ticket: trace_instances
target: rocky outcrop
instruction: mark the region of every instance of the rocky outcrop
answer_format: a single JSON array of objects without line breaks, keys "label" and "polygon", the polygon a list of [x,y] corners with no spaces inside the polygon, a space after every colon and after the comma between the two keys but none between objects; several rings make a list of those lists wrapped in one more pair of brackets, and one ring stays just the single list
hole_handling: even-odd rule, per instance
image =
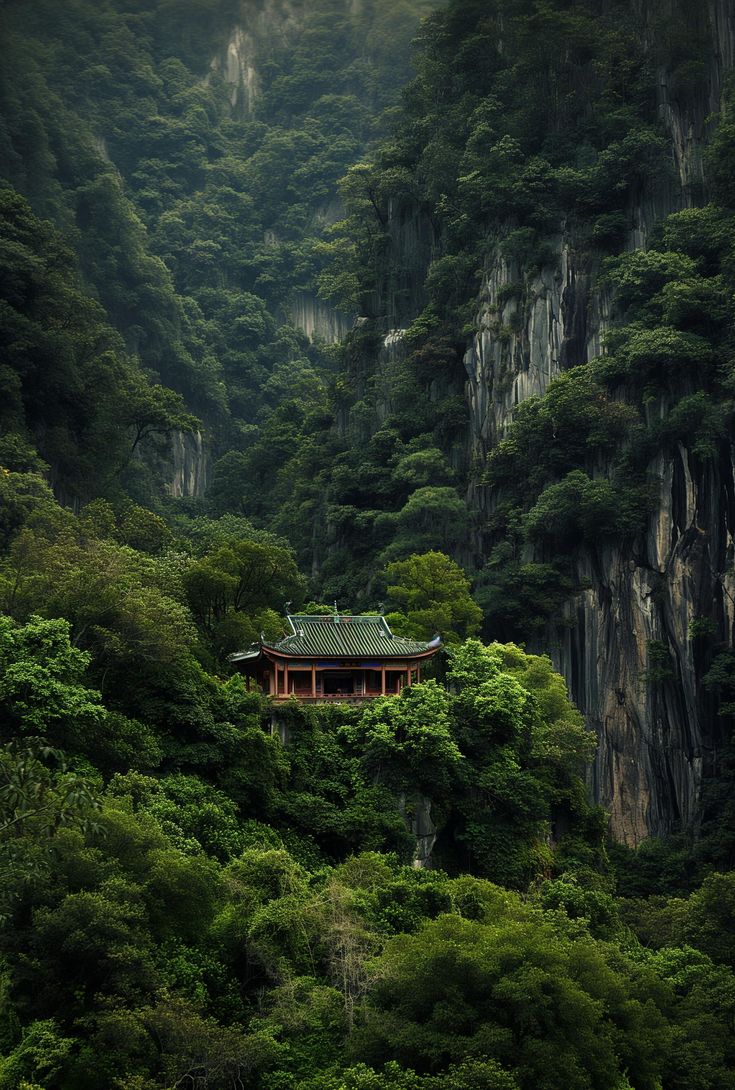
[{"label": "rocky outcrop", "polygon": [[385,227],[387,238],[387,252],[385,256],[385,275],[381,282],[375,302],[375,313],[381,316],[387,328],[392,329],[407,325],[426,306],[425,275],[434,254],[436,243],[433,226],[428,216],[412,204],[390,201],[388,209],[388,218]]},{"label": "rocky outcrop", "polygon": [[259,88],[259,82],[255,62],[255,42],[252,35],[239,26],[235,26],[232,31],[223,55],[215,57],[211,64],[212,69],[219,72],[228,88],[230,104],[233,110],[246,115],[252,115]]},{"label": "rocky outcrop", "polygon": [[[700,197],[706,185],[702,156],[710,118],[720,110],[722,90],[728,74],[735,65],[735,18],[730,0],[704,0],[690,8],[689,17],[693,20],[692,33],[706,44],[702,57],[701,78],[694,89],[660,63],[656,68],[656,82],[659,112],[669,135],[678,186],[687,205]],[[674,19],[681,0],[643,0],[640,6],[645,28],[646,44],[650,55],[655,59],[657,52],[657,37],[662,27]]]},{"label": "rocky outcrop", "polygon": [[[530,278],[519,261],[498,255],[484,276],[477,320],[478,330],[466,354],[467,394],[470,411],[470,445],[473,458],[482,461],[508,428],[517,405],[531,396],[541,396],[562,370],[596,357],[601,351],[601,339],[609,309],[608,297],[592,290],[599,263],[596,254],[576,254],[572,240],[561,233],[554,242],[555,256]],[[474,500],[482,506],[483,494],[477,493]]]},{"label": "rocky outcrop", "polygon": [[[591,778],[594,797],[610,810],[613,835],[630,844],[698,822],[703,776],[716,764],[720,729],[709,697],[700,684],[704,669],[693,633],[702,622],[725,644],[733,641],[734,471],[731,451],[724,448],[718,461],[705,467],[683,446],[661,452],[649,469],[660,490],[645,535],[632,556],[615,545],[579,554],[574,561],[579,594],[569,603],[563,623],[552,626],[536,649],[548,651],[601,743]],[[543,394],[559,372],[599,356],[610,313],[610,299],[594,287],[600,258],[591,250],[579,250],[562,224],[542,267],[529,276],[521,264],[498,253],[486,270],[479,302],[477,332],[465,356],[470,421],[469,454],[480,463],[509,426],[515,407],[530,396]],[[695,95],[683,94],[664,65],[655,69],[659,112],[670,138],[672,172],[642,188],[629,210],[628,248],[646,246],[657,220],[706,196],[703,157],[710,115],[720,108],[724,79],[735,63],[735,10],[729,0],[710,0],[697,12],[708,47],[706,74]],[[656,54],[654,34],[667,4],[640,3],[651,56]],[[486,488],[471,484],[467,502],[481,516],[494,502]]]},{"label": "rocky outcrop", "polygon": [[432,816],[432,800],[419,792],[410,794],[402,793],[397,798],[398,809],[409,831],[415,839],[415,845],[412,861],[413,869],[432,869],[432,854],[438,835],[438,831]]},{"label": "rocky outcrop", "polygon": [[336,343],[345,338],[352,327],[354,319],[323,302],[314,292],[303,291],[295,293],[287,315],[290,322],[305,333],[310,341],[319,341],[330,344]]},{"label": "rocky outcrop", "polygon": [[575,560],[577,586],[583,588],[567,606],[564,622],[550,627],[543,642],[600,742],[591,777],[595,798],[610,811],[612,832],[631,846],[651,835],[664,835],[681,826],[696,827],[700,814],[702,777],[715,769],[722,740],[715,707],[701,681],[708,664],[701,656],[697,632],[703,628],[722,643],[731,643],[735,618],[733,574],[735,513],[735,470],[728,450],[715,465],[703,466],[682,445],[659,455],[649,467],[650,478],[659,482],[658,501],[634,556],[617,545],[580,553]]},{"label": "rocky outcrop", "polygon": [[288,45],[296,41],[300,32],[302,4],[288,0],[242,0],[237,23],[233,26],[226,44],[211,60],[210,67],[212,72],[218,74],[227,86],[233,113],[239,116],[249,116],[253,114],[261,89],[259,67],[271,43],[276,42]]},{"label": "rocky outcrop", "polygon": [[410,822],[411,831],[416,839],[416,846],[413,857],[412,865],[414,869],[430,869],[432,852],[437,839],[437,829],[434,823],[431,812],[431,800],[425,796],[419,794],[414,801],[413,813]]},{"label": "rocky outcrop", "polygon": [[192,433],[177,431],[171,437],[170,461],[164,476],[166,480],[166,491],[174,498],[203,496],[206,491],[212,472],[211,454],[206,445],[201,432],[197,431]]},{"label": "rocky outcrop", "polygon": [[[354,324],[355,316],[339,310],[323,301],[315,291],[295,291],[289,304],[284,311],[283,318],[304,332],[311,342],[319,341],[329,344],[337,343],[347,336]],[[344,207],[336,195],[329,200],[322,203],[313,208],[310,217],[310,229],[316,236],[324,227],[330,227],[344,217]],[[272,245],[279,245],[274,235]]]}]

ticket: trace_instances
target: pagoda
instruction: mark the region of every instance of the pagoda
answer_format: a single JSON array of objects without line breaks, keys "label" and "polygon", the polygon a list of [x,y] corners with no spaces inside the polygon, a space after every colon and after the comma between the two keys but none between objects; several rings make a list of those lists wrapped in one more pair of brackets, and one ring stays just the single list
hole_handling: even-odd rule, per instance
[{"label": "pagoda", "polygon": [[344,702],[355,703],[377,697],[398,694],[403,688],[420,682],[422,668],[436,655],[442,644],[438,636],[428,642],[406,639],[393,634],[385,618],[380,615],[346,615],[335,612],[331,614],[306,614],[286,615],[291,632],[278,641],[270,642],[263,638],[249,649],[230,655],[230,661],[249,679],[248,684],[258,688],[277,703],[293,698],[303,702],[317,703]]}]

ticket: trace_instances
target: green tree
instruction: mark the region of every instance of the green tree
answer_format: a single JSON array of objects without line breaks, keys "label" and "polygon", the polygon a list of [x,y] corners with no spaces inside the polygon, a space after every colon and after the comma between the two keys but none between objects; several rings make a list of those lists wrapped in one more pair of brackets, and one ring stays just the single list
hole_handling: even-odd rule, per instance
[{"label": "green tree", "polygon": [[100,723],[105,715],[97,693],[82,684],[91,656],[70,644],[70,624],[67,620],[33,617],[26,625],[18,625],[9,617],[0,616],[0,701],[3,707],[4,729],[6,739],[20,732],[63,740],[81,724]]},{"label": "green tree", "polygon": [[466,760],[465,791],[457,798],[453,835],[465,864],[511,887],[522,888],[552,864],[548,841],[552,822],[570,830],[568,836],[581,835],[593,865],[601,851],[602,829],[595,829],[581,776],[594,751],[594,740],[584,727],[582,718],[569,702],[565,684],[545,657],[528,655],[513,645],[484,645],[470,639],[450,653],[448,680],[456,695],[452,705],[453,733]]},{"label": "green tree", "polygon": [[194,617],[219,653],[235,650],[258,638],[258,625],[270,629],[271,639],[280,634],[281,624],[273,611],[283,609],[286,601],[298,602],[304,595],[305,582],[298,570],[291,549],[273,542],[231,539],[193,563],[185,574],[185,586]]},{"label": "green tree", "polygon": [[421,555],[415,554],[407,559],[389,564],[385,573],[390,599],[402,610],[402,615],[388,615],[399,634],[428,639],[438,632],[446,642],[451,643],[478,631],[482,617],[481,611],[471,598],[469,580],[459,565],[441,552],[432,551]]},{"label": "green tree", "polygon": [[362,763],[368,777],[388,783],[396,791],[415,790],[435,798],[448,796],[461,763],[461,754],[452,736],[449,712],[449,696],[434,680],[403,689],[400,696],[371,701],[350,733],[354,743],[359,745]]},{"label": "green tree", "polygon": [[653,1090],[658,1085],[667,1038],[665,1021],[643,988],[639,996],[633,968],[616,955],[608,962],[592,941],[579,938],[572,944],[510,896],[490,924],[447,916],[425,923],[417,934],[392,938],[373,967],[375,975],[363,1028],[357,1032],[353,1052],[374,1065],[393,1060],[420,1072],[440,1072],[467,1058],[493,1059],[517,1078],[521,1090],[618,1089],[627,1070],[635,1071],[636,1085]]}]

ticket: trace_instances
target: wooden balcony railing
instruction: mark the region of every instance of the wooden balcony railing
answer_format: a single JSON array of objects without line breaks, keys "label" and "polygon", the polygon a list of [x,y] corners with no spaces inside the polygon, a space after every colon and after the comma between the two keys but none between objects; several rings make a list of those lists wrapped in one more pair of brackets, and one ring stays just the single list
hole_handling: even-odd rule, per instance
[{"label": "wooden balcony railing", "polygon": [[[373,690],[371,689],[359,692],[322,693],[318,691],[315,696],[310,688],[295,688],[286,693],[281,692],[272,695],[275,700],[287,700],[294,697],[302,701],[332,701],[336,702],[353,700],[374,699],[383,695],[379,689]],[[391,690],[387,689],[385,695],[397,695],[398,689]]]}]

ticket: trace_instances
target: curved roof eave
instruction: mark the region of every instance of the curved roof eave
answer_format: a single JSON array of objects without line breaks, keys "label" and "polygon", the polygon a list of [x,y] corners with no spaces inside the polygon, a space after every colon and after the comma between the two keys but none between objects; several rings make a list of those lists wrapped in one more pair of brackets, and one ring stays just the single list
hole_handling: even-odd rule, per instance
[{"label": "curved roof eave", "polygon": [[391,659],[401,660],[431,656],[443,647],[441,643],[429,645],[419,648],[392,649],[388,651],[384,649],[373,651],[359,651],[307,650],[293,650],[277,645],[262,643],[262,651],[287,658],[311,660],[315,658],[353,660],[364,659],[368,660]]},{"label": "curved roof eave", "polygon": [[258,647],[257,649],[252,649],[247,651],[235,652],[228,656],[229,661],[238,662],[255,659],[261,656],[262,648]]}]

